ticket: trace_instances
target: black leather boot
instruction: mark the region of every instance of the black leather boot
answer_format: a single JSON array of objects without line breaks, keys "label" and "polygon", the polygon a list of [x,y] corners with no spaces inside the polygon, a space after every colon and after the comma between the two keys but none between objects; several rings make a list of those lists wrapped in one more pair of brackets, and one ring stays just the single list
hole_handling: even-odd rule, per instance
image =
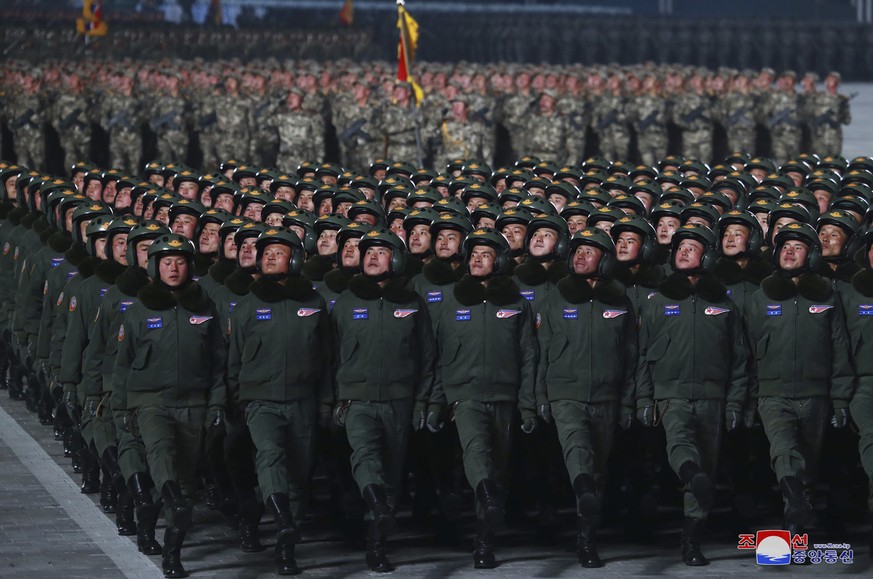
[{"label": "black leather boot", "polygon": [[504,516],[502,507],[500,503],[498,488],[496,482],[490,479],[483,479],[477,486],[475,494],[481,511],[481,520],[485,527],[485,531],[493,534],[496,530],[503,522]]},{"label": "black leather boot", "polygon": [[683,562],[689,566],[706,566],[710,562],[705,558],[700,549],[700,538],[702,533],[704,522],[703,520],[686,517],[684,523],[681,539],[681,551]]},{"label": "black leather boot", "polygon": [[494,552],[495,544],[495,536],[493,528],[487,523],[481,519],[477,521],[476,534],[474,538],[473,563],[474,568],[479,569],[490,569],[495,568],[497,564]]},{"label": "black leather boot", "polygon": [[283,493],[274,493],[267,498],[266,503],[274,518],[277,529],[277,542],[275,551],[277,574],[282,575],[297,575],[300,571],[295,560],[294,545],[301,539],[295,524],[291,510],[289,496]]},{"label": "black leather boot", "polygon": [[134,518],[135,506],[132,498],[128,490],[118,494],[118,501],[116,509],[116,527],[120,536],[129,536],[138,534],[138,528]]},{"label": "black leather boot", "polygon": [[598,568],[603,566],[603,563],[599,556],[596,546],[596,527],[593,520],[582,516],[577,516],[577,536],[576,551],[578,560],[582,567],[587,568]]},{"label": "black leather boot", "polygon": [[373,525],[378,530],[380,535],[386,536],[392,533],[396,530],[396,522],[384,488],[379,485],[371,484],[364,488],[362,494],[365,501],[373,516]]},{"label": "black leather boot", "polygon": [[175,481],[166,481],[161,490],[161,494],[172,515],[172,525],[183,533],[190,529],[192,521],[192,507],[182,494],[181,489]]},{"label": "black leather boot", "polygon": [[709,511],[713,505],[714,499],[714,489],[713,482],[700,466],[691,461],[687,461],[679,468],[679,477],[684,483],[688,485],[693,495],[703,509]]},{"label": "black leather boot", "polygon": [[802,481],[799,477],[791,476],[785,476],[780,481],[780,487],[789,504],[784,515],[786,528],[790,528],[800,530],[805,529],[811,522],[813,515],[813,510],[806,494],[806,490]]},{"label": "black leather boot", "polygon": [[379,529],[374,520],[370,525],[366,542],[366,561],[369,569],[374,572],[384,573],[393,571],[394,568],[388,559],[386,553],[386,536]]},{"label": "black leather boot", "polygon": [[140,552],[149,555],[156,555],[161,553],[161,547],[155,538],[155,528],[161,508],[154,504],[150,490],[153,486],[150,476],[144,472],[132,474],[127,482],[127,486],[134,505],[137,522],[137,545]]},{"label": "black leather boot", "polygon": [[106,469],[102,469],[103,476],[100,487],[100,504],[103,511],[108,514],[114,513],[116,512],[118,497],[114,484]]},{"label": "black leather boot", "polygon": [[240,547],[243,552],[260,552],[264,550],[264,546],[260,543],[258,535],[258,527],[263,511],[255,496],[242,498],[239,503],[239,510],[238,525],[240,536]]},{"label": "black leather boot", "polygon": [[85,455],[85,446],[78,426],[72,425],[70,428],[70,436],[71,441],[70,445],[71,451],[71,463],[74,473],[82,473],[84,467]]},{"label": "black leather boot", "polygon": [[100,473],[100,466],[95,456],[86,448],[82,448],[83,464],[81,491],[84,494],[96,494],[101,492]]},{"label": "black leather boot", "polygon": [[163,551],[162,552],[162,569],[165,577],[170,578],[183,578],[189,575],[182,565],[181,560],[181,549],[185,536],[185,532],[174,526],[170,526],[165,530]]}]

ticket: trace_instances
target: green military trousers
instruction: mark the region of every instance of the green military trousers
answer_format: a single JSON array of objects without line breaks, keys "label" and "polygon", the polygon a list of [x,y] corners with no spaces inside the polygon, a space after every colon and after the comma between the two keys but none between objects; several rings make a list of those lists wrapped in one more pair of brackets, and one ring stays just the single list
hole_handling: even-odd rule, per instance
[{"label": "green military trousers", "polygon": [[850,406],[851,415],[859,430],[860,437],[859,444],[859,451],[862,465],[870,481],[869,486],[870,490],[868,496],[868,508],[873,512],[873,395],[860,391],[855,394]]},{"label": "green military trousers", "polygon": [[551,402],[550,406],[564,457],[564,461],[572,484],[580,474],[590,475],[596,484],[598,493],[602,495],[605,483],[606,465],[612,448],[616,424],[617,402],[589,403],[572,400],[559,400]]},{"label": "green military trousers", "polygon": [[825,397],[815,397],[796,399],[777,397],[760,397],[758,409],[765,432],[769,438],[771,465],[778,481],[787,476],[800,477],[808,485],[814,481],[817,475],[825,424],[829,403]]},{"label": "green military trousers", "polygon": [[136,411],[135,421],[146,450],[149,469],[156,488],[159,492],[167,481],[176,481],[186,495],[193,495],[196,485],[196,469],[206,413],[206,406],[185,407],[143,406]]}]

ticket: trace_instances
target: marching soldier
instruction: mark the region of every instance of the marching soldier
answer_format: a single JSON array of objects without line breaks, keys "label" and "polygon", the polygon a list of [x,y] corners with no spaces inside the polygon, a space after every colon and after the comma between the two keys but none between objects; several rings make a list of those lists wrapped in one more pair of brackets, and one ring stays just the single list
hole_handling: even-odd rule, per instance
[{"label": "marching soldier", "polygon": [[849,98],[838,93],[841,78],[838,72],[830,72],[825,79],[825,92],[817,92],[810,103],[811,117],[810,121],[811,131],[811,150],[823,157],[836,156],[842,153],[842,125],[847,125],[851,123],[851,115]]}]

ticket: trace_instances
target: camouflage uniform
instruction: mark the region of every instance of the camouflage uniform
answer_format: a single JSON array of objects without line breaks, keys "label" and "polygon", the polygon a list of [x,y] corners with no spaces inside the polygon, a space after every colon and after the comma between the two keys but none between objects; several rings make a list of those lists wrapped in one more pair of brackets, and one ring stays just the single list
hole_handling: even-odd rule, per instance
[{"label": "camouflage uniform", "polygon": [[589,102],[581,95],[569,95],[559,101],[558,106],[559,113],[567,119],[568,132],[565,144],[567,151],[567,163],[573,165],[584,158],[586,145],[586,132],[590,122]]},{"label": "camouflage uniform", "polygon": [[[254,164],[258,166],[274,166],[273,160],[276,159],[275,165],[282,168],[283,152],[283,138],[282,131],[267,131],[255,133],[256,128],[263,126],[272,126],[279,128],[277,124],[277,117],[288,111],[282,105],[281,99],[276,95],[269,93],[251,95],[249,124],[252,128],[252,135],[249,154]],[[318,132],[318,142],[323,143],[323,126]],[[318,144],[317,148],[323,156],[323,144]],[[289,156],[286,148],[285,159]],[[309,159],[310,157],[304,157],[297,160]],[[311,157],[319,160],[322,157]],[[288,169],[296,168],[296,164]],[[290,157],[297,157],[291,153]]]},{"label": "camouflage uniform", "polygon": [[6,113],[9,119],[8,126],[13,136],[18,163],[34,169],[45,170],[45,139],[43,126],[45,105],[45,95],[32,95],[20,94],[10,96],[9,107]]},{"label": "camouflage uniform", "polygon": [[[216,168],[219,162],[234,158],[242,151],[249,151],[252,139],[252,120],[249,112],[254,110],[249,100],[241,95],[233,95],[221,94],[210,97],[211,109],[216,113],[216,130],[218,137],[213,144],[213,148]],[[266,159],[258,159],[259,163]],[[269,166],[267,163],[259,166]]]},{"label": "camouflage uniform", "polygon": [[546,116],[538,112],[526,116],[526,138],[528,148],[525,153],[544,159],[551,160],[559,164],[565,164],[567,160],[567,148],[566,143],[569,131],[568,120],[556,111],[552,114]]},{"label": "camouflage uniform", "polygon": [[314,159],[321,160],[324,156],[324,130],[323,119],[319,114],[304,110],[291,110],[285,107],[270,118],[269,123],[277,132],[279,140],[279,150],[276,165],[280,168],[290,170],[296,168],[302,161]]},{"label": "camouflage uniform", "polygon": [[783,163],[796,157],[800,152],[801,127],[800,125],[798,96],[795,92],[775,91],[769,95],[764,112],[766,116],[766,124],[771,133],[773,156],[778,163]]},{"label": "camouflage uniform", "polygon": [[660,96],[653,94],[643,94],[633,100],[634,119],[633,123],[638,139],[638,145],[643,164],[653,166],[665,156],[667,151],[667,140],[666,123],[668,118],[666,100]]},{"label": "camouflage uniform", "polygon": [[713,133],[712,103],[710,98],[705,94],[689,91],[676,96],[673,112],[673,121],[679,128],[682,134],[682,151],[685,156],[708,163],[712,161]]},{"label": "camouflage uniform", "polygon": [[89,150],[91,138],[91,129],[88,117],[89,105],[88,101],[84,95],[66,92],[61,94],[54,106],[54,125],[59,135],[61,146],[64,152],[64,167],[71,167],[77,161],[89,158]]},{"label": "camouflage uniform", "polygon": [[104,102],[101,125],[106,129],[109,135],[110,147],[110,163],[112,167],[122,169],[126,172],[133,174],[141,167],[143,153],[142,146],[141,126],[144,119],[144,106],[137,98],[119,93],[109,94]]},{"label": "camouflage uniform", "polygon": [[726,130],[729,150],[736,151],[753,152],[755,148],[755,111],[756,113],[754,95],[750,93],[732,92],[723,96],[719,104],[719,116]]},{"label": "camouflage uniform", "polygon": [[628,149],[630,142],[630,134],[628,122],[628,104],[626,99],[623,95],[605,94],[593,100],[591,119],[592,125],[600,140],[600,153],[609,160],[625,160],[628,156]]},{"label": "camouflage uniform", "polygon": [[383,111],[383,133],[385,141],[386,157],[396,160],[401,160],[419,163],[420,154],[416,142],[416,110],[412,102],[406,107],[395,104],[388,104]]},{"label": "camouflage uniform", "polygon": [[150,126],[157,136],[158,157],[179,162],[187,157],[188,137],[187,125],[188,115],[188,108],[186,100],[180,96],[173,96],[169,94],[164,94],[155,101],[149,122]]},{"label": "camouflage uniform", "polygon": [[844,95],[822,92],[815,94],[810,105],[811,147],[811,151],[823,157],[840,155],[842,150],[842,130],[841,125],[851,123],[851,115],[848,98]]},{"label": "camouflage uniform", "polygon": [[337,131],[338,140],[342,151],[342,159],[346,166],[356,170],[363,170],[375,159],[379,158],[382,153],[382,144],[379,138],[381,131],[379,113],[370,104],[360,105],[352,99],[336,101],[334,109],[336,113],[334,121]]},{"label": "camouflage uniform", "polygon": [[503,113],[504,123],[510,134],[513,149],[517,156],[523,155],[528,153],[530,149],[528,126],[524,119],[535,109],[536,103],[536,96],[528,92],[528,94],[515,94],[506,99],[503,105]]}]

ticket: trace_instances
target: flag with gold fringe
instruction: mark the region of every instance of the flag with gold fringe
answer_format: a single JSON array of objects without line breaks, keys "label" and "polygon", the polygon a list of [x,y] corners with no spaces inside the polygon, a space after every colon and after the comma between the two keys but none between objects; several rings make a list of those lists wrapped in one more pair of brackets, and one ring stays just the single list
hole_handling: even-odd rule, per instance
[{"label": "flag with gold fringe", "polygon": [[105,36],[108,32],[108,24],[103,20],[102,9],[102,0],[83,0],[83,7],[82,16],[77,19],[77,33],[89,36]]},{"label": "flag with gold fringe", "polygon": [[404,82],[408,82],[412,87],[414,93],[416,105],[420,103],[424,96],[423,91],[413,78],[412,68],[418,43],[419,33],[419,26],[416,20],[405,10],[405,0],[397,0],[398,14],[397,26],[399,30],[398,57],[398,65],[397,80]]}]

